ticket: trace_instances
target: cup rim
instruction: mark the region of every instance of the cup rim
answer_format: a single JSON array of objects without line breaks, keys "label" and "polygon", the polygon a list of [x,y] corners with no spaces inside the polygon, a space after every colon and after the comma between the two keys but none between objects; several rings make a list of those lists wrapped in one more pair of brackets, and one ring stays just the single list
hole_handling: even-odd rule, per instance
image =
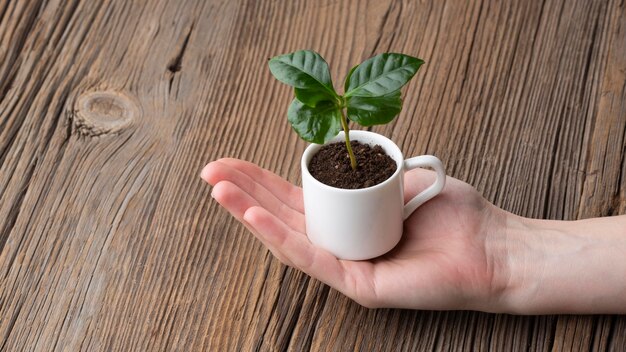
[{"label": "cup rim", "polygon": [[[303,173],[302,177],[308,177],[319,187],[326,188],[337,192],[354,193],[370,192],[383,187],[394,180],[403,169],[404,157],[400,149],[392,140],[381,134],[369,131],[359,130],[351,130],[350,133],[351,140],[358,140],[362,142],[358,137],[370,135],[387,141],[388,145],[395,149],[400,160],[395,160],[391,154],[384,145],[379,144],[385,151],[396,163],[397,167],[393,174],[384,181],[375,185],[366,188],[352,189],[347,189],[330,186],[321,182],[311,175],[308,169],[308,161],[310,161],[309,155],[313,155],[312,153],[327,144],[343,140],[344,131],[340,131],[340,133],[325,144],[310,144],[303,153],[301,159],[301,168]],[[372,144],[367,143],[370,145],[376,145],[376,143]],[[354,135],[358,138],[353,138]]]}]

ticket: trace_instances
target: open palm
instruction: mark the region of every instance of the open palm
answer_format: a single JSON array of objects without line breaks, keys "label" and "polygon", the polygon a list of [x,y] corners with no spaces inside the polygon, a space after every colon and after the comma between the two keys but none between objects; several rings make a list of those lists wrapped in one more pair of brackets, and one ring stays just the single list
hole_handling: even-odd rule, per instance
[{"label": "open palm", "polygon": [[[494,283],[494,274],[500,266],[492,252],[492,238],[498,238],[504,222],[504,212],[490,204],[471,186],[449,176],[442,193],[416,210],[405,222],[402,240],[392,251],[383,256],[367,261],[349,261],[336,259],[332,254],[311,244],[305,234],[305,227],[302,190],[276,175],[251,163],[235,159],[221,159],[208,164],[202,171],[202,178],[213,186],[212,196],[236,218],[240,221],[284,264],[297,268],[338,290],[366,307],[394,307],[420,309],[477,309],[487,311],[494,309],[486,304],[497,294],[498,288]],[[427,170],[417,169],[405,173],[405,200],[410,199],[434,181],[435,173]]]}]

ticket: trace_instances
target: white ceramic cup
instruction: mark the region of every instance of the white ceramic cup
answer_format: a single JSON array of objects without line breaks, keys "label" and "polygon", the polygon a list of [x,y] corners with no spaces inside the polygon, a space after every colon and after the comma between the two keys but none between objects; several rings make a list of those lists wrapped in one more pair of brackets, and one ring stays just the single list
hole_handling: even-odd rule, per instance
[{"label": "white ceramic cup", "polygon": [[[441,192],[445,184],[446,177],[444,167],[439,159],[430,155],[418,156],[404,160],[402,153],[395,143],[381,135],[369,131],[352,130],[349,138],[370,145],[380,145],[397,164],[397,168],[393,175],[382,183],[364,189],[341,189],[326,185],[315,179],[308,171],[308,165],[313,155],[320,149],[322,145],[312,144],[303,153],[301,163],[307,238],[315,245],[328,251],[340,259],[351,260],[364,260],[374,258],[384,254],[394,248],[401,238],[403,230],[403,221],[407,218],[421,205]],[[405,204],[403,194],[404,190],[403,177],[404,172],[419,167],[430,167],[436,171],[437,177],[434,183]],[[344,132],[337,136],[328,143],[344,141]]]}]

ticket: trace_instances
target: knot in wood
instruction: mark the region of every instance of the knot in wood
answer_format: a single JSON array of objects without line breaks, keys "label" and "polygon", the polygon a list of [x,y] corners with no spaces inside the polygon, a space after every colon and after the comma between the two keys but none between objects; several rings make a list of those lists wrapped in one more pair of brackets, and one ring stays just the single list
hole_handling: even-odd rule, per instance
[{"label": "knot in wood", "polygon": [[78,131],[82,134],[90,136],[96,136],[118,132],[131,125],[134,120],[137,119],[140,111],[139,107],[135,100],[123,93],[111,91],[96,91],[82,94],[77,100],[74,105],[73,114],[74,124]]}]

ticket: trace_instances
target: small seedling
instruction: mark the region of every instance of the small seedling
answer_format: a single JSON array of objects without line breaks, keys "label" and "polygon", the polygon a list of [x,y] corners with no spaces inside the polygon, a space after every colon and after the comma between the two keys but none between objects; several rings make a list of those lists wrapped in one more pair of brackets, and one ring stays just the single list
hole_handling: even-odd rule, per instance
[{"label": "small seedling", "polygon": [[345,79],[343,95],[339,95],[334,89],[327,62],[316,52],[309,50],[301,50],[288,54],[277,56],[269,60],[269,68],[274,77],[281,82],[294,87],[295,97],[288,110],[288,121],[301,138],[311,143],[324,144],[339,133],[342,128],[345,133],[345,141],[353,170],[357,168],[357,163],[350,144],[348,119],[362,126],[369,126],[389,123],[400,113],[402,106],[400,89],[413,77],[424,61],[414,57],[396,53],[385,53],[375,56],[352,68]]}]

